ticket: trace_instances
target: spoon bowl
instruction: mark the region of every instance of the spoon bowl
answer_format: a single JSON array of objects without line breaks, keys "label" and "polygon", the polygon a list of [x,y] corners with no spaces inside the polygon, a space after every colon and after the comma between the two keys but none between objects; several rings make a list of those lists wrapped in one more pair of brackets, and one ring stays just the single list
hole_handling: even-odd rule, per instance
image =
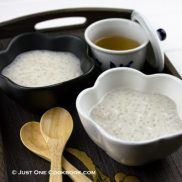
[{"label": "spoon bowl", "polygon": [[67,141],[69,138],[73,129],[73,121],[71,116],[69,112],[63,108],[55,107],[57,108],[53,108],[44,113],[41,119],[40,126],[41,124],[41,130],[46,141],[48,141],[50,138],[53,139],[63,140],[64,139]]},{"label": "spoon bowl", "polygon": [[22,142],[26,148],[27,148],[34,153],[43,158],[49,161],[51,160],[50,157],[50,153],[47,144],[44,139],[42,135],[41,136],[40,128],[40,124],[38,122],[32,121],[33,122],[29,122],[23,125],[20,131],[20,137]]}]

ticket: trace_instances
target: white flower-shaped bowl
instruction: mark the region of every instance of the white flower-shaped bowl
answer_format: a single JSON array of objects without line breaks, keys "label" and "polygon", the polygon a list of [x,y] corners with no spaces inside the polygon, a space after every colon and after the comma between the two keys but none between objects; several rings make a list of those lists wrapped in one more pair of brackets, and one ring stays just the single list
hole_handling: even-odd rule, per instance
[{"label": "white flower-shaped bowl", "polygon": [[150,140],[137,142],[130,142],[121,140],[114,137],[109,134],[100,126],[94,121],[90,118],[89,113],[90,109],[97,103],[104,94],[114,88],[121,87],[125,87],[143,92],[152,93],[156,93],[164,95],[168,97],[174,101],[176,105],[176,108],[180,118],[182,118],[182,81],[176,77],[166,74],[162,74],[146,75],[136,70],[129,68],[115,68],[104,72],[100,75],[96,81],[94,86],[85,90],[81,92],[77,98],[76,103],[77,110],[79,114],[82,123],[85,130],[92,140],[108,154],[112,158],[120,163],[131,166],[135,166],[142,165],[146,163],[154,160],[163,158],[170,154],[176,150],[181,146],[182,142],[182,131],[174,134],[164,136]]}]

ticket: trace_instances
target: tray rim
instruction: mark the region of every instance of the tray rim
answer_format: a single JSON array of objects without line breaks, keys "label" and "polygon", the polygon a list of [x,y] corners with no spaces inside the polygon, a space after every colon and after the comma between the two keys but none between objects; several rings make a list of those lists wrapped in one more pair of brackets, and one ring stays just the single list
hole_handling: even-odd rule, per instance
[{"label": "tray rim", "polygon": [[39,12],[22,16],[19,16],[19,17],[4,21],[0,22],[0,28],[4,26],[10,25],[9,26],[13,23],[18,23],[16,22],[32,18],[39,16],[55,14],[60,13],[67,13],[80,12],[84,12],[89,11],[87,12],[98,11],[103,11],[118,12],[123,11],[121,12],[131,13],[135,10],[133,9],[120,8],[100,7],[77,7],[79,8],[75,7],[77,8],[67,8],[52,10]]}]

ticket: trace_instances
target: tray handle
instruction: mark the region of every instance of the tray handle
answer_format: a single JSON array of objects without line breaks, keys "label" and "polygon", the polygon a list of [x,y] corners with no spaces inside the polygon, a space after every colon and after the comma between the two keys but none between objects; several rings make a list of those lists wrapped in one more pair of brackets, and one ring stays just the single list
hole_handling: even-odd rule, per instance
[{"label": "tray handle", "polygon": [[36,31],[42,31],[49,30],[53,29],[54,30],[59,28],[60,29],[64,28],[65,29],[69,27],[76,27],[80,26],[79,27],[83,26],[86,22],[87,21],[86,17],[64,17],[60,18],[57,18],[51,19],[36,23],[34,27]]}]

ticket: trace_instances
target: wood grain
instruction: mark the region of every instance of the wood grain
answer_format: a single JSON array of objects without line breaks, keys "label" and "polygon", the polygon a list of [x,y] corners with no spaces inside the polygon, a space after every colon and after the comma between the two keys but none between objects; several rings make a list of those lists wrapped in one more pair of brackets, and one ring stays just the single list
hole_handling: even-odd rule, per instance
[{"label": "wood grain", "polygon": [[51,172],[49,181],[52,182],[62,182],[62,175],[60,174],[53,174],[62,171],[62,154],[64,150],[66,144],[70,136],[73,129],[73,121],[71,116],[69,112],[63,108],[59,107],[54,107],[56,108],[52,108],[45,112],[41,118],[40,123],[40,130],[48,146],[50,152],[51,160]]},{"label": "wood grain", "polygon": [[[84,130],[77,114],[74,101],[73,103],[69,103],[66,108],[72,115],[74,123],[74,129],[70,139],[67,145],[69,147],[73,147],[86,152],[93,160],[99,169],[113,180],[114,175],[118,172],[123,172],[127,174],[136,176],[143,182],[182,182],[182,148],[181,148],[166,159],[160,160],[141,167],[129,167],[121,165],[110,158],[105,152],[92,142]],[[44,171],[49,171],[49,163],[42,159],[36,156],[25,148],[22,144],[19,137],[19,132],[21,127],[25,122],[33,120],[40,120],[40,114],[33,114],[30,112],[25,110],[12,100],[2,93],[0,93],[0,103],[2,132],[4,148],[5,161],[7,165],[8,182],[47,182],[49,177],[46,175],[37,175],[33,174],[29,175],[12,175],[12,170],[28,170],[32,171],[37,170]],[[100,11],[98,10],[90,10],[88,11],[83,10],[81,11],[60,11],[44,13],[22,18],[15,21],[5,23],[0,26],[1,49],[4,49],[7,45],[7,44],[13,36],[23,32],[34,31],[34,24],[40,21],[51,18],[73,16],[86,16],[88,20],[87,24],[81,27],[69,27],[65,29],[55,30],[49,30],[49,34],[56,35],[67,33],[76,34],[83,37],[84,26],[86,26],[90,23],[99,19],[111,17],[119,17],[130,18],[130,12],[122,11],[104,10]],[[86,170],[82,164],[79,161],[69,154],[65,152],[64,154],[66,158],[80,170]],[[165,68],[165,72],[172,74],[175,74],[175,70],[168,67],[171,65],[166,63]],[[64,175],[63,180],[68,182],[71,180]],[[147,73],[151,72],[150,68],[146,71]],[[4,175],[4,172],[1,172],[0,176]],[[1,149],[2,151],[2,144]]]}]

